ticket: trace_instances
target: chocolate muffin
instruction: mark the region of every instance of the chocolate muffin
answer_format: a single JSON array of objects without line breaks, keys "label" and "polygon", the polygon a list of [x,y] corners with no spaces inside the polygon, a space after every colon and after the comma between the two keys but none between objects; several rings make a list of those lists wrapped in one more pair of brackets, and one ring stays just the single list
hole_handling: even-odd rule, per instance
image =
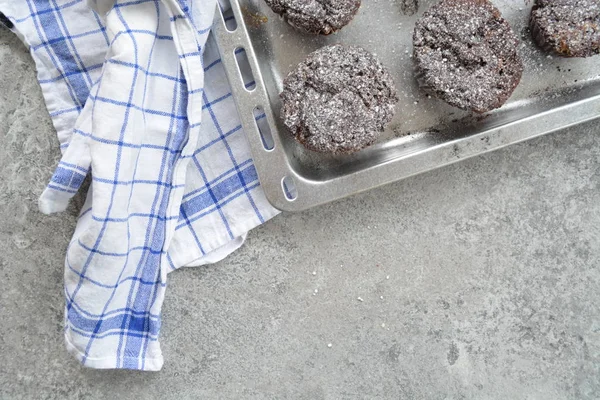
[{"label": "chocolate muffin", "polygon": [[530,25],[534,39],[544,49],[566,57],[585,57],[600,54],[600,0],[536,0],[531,16]]},{"label": "chocolate muffin", "polygon": [[523,63],[517,51],[518,41],[516,36],[497,8],[489,0],[443,0],[426,12],[417,22],[413,37],[415,66],[418,81],[423,89],[452,105],[462,109],[483,113],[502,106],[511,95],[520,81],[523,70]]},{"label": "chocolate muffin", "polygon": [[310,54],[306,60],[298,65],[285,79],[283,91],[280,96],[282,101],[282,117],[284,124],[293,136],[308,149],[324,153],[353,153],[373,143],[393,116],[398,97],[392,77],[382,64],[369,52],[359,47],[345,47],[339,44],[324,47]]},{"label": "chocolate muffin", "polygon": [[280,15],[292,26],[307,33],[329,35],[339,30],[348,24],[353,18],[357,12],[361,4],[361,0],[265,0],[274,12]]}]

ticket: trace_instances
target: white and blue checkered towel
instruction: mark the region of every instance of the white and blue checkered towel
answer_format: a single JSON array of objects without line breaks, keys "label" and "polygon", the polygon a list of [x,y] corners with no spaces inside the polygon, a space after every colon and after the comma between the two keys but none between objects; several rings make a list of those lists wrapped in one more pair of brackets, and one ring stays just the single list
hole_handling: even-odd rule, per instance
[{"label": "white and blue checkered towel", "polygon": [[84,365],[95,368],[117,368],[159,370],[164,362],[159,345],[160,315],[168,273],[180,267],[219,261],[242,244],[247,231],[277,214],[264,198],[215,44],[209,35],[217,0],[87,0],[38,0],[0,0],[0,9],[21,39],[30,47],[48,109],[57,130],[63,156],[49,184],[40,199],[40,209],[46,213],[62,211],[91,171],[92,183],[65,260],[65,338],[67,347]]}]

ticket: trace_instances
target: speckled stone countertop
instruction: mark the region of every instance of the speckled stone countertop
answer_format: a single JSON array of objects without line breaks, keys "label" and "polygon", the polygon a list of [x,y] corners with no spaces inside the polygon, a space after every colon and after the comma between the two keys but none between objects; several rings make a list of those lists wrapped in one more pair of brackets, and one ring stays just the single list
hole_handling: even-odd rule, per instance
[{"label": "speckled stone countertop", "polygon": [[556,133],[303,213],[281,215],[251,233],[243,248],[218,265],[172,273],[165,301],[161,339],[166,364],[160,373],[96,371],[81,368],[65,351],[62,339],[62,284],[64,251],[74,228],[81,197],[62,215],[44,216],[37,211],[37,201],[59,158],[58,143],[36,82],[34,66],[25,49],[11,33],[0,28],[0,273],[3,285],[0,295],[0,399],[100,399],[130,396],[147,399],[385,399],[600,399],[600,126],[591,124]]}]

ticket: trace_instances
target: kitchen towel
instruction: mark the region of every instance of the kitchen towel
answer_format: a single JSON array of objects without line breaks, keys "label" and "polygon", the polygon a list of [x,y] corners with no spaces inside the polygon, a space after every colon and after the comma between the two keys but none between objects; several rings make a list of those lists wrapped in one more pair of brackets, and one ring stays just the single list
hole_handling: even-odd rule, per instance
[{"label": "kitchen towel", "polygon": [[30,50],[38,70],[38,79],[57,132],[63,156],[39,202],[42,212],[61,212],[91,172],[92,182],[65,260],[65,338],[67,347],[84,365],[95,368],[159,370],[164,362],[159,344],[160,314],[168,273],[180,267],[218,261],[240,246],[249,230],[277,214],[263,195],[214,40],[209,36],[217,0],[87,0],[0,0],[0,10]]}]

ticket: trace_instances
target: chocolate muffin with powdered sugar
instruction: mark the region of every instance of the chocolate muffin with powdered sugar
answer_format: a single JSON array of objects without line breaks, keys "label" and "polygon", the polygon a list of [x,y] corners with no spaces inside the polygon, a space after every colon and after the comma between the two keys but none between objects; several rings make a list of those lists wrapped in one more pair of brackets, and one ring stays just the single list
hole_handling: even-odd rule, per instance
[{"label": "chocolate muffin with powdered sugar", "polygon": [[423,89],[454,106],[466,110],[482,113],[501,107],[511,95],[520,81],[523,70],[523,63],[517,51],[518,41],[516,36],[497,8],[488,0],[443,0],[426,12],[416,25],[413,38],[415,67],[418,81]]},{"label": "chocolate muffin with powdered sugar", "polygon": [[566,57],[587,57],[600,54],[600,0],[537,0],[531,12],[530,25],[532,34],[538,45],[547,51]]},{"label": "chocolate muffin with powdered sugar", "polygon": [[336,32],[348,24],[354,17],[361,5],[361,0],[265,0],[267,4],[273,11],[283,17],[285,21],[294,27],[306,33],[328,35]]},{"label": "chocolate muffin with powdered sugar", "polygon": [[336,154],[353,153],[373,143],[384,129],[385,125],[392,120],[398,98],[393,79],[385,67],[369,52],[359,47],[345,47],[341,45],[333,45],[324,47],[312,53],[285,78],[283,91],[280,96],[282,101],[282,109],[281,113],[284,124],[293,136],[308,149],[319,152]]}]

